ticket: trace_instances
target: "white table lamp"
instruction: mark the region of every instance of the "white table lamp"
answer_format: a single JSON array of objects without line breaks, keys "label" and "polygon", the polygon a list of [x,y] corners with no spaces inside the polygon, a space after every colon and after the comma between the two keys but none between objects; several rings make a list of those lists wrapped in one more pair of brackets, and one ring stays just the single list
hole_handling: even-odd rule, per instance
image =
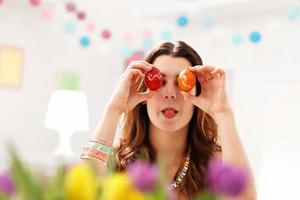
[{"label": "white table lamp", "polygon": [[77,90],[56,90],[52,93],[48,107],[46,116],[45,125],[48,128],[57,130],[60,134],[60,138],[59,143],[54,153],[56,156],[71,157],[74,155],[71,146],[71,137],[74,132],[79,131],[84,131],[88,130],[88,112],[87,99],[85,94]]}]

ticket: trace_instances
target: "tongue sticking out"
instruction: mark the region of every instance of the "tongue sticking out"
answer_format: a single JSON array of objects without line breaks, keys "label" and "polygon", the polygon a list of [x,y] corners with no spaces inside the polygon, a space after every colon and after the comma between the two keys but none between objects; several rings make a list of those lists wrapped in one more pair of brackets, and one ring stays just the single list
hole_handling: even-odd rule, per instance
[{"label": "tongue sticking out", "polygon": [[166,118],[170,118],[169,119],[174,117],[176,113],[174,110],[168,109],[163,112],[163,113]]}]

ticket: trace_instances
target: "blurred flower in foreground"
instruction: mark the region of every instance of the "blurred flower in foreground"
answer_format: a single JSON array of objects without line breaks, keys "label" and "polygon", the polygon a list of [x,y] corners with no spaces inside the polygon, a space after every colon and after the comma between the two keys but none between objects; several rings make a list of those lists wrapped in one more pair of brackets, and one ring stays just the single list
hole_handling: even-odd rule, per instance
[{"label": "blurred flower in foreground", "polygon": [[0,191],[5,193],[8,196],[12,195],[15,191],[15,184],[13,182],[9,171],[6,171],[0,174]]},{"label": "blurred flower in foreground", "polygon": [[79,164],[70,169],[66,176],[65,183],[65,190],[67,195],[67,199],[72,200],[96,200],[97,191],[96,184],[96,176],[90,166],[83,164]]},{"label": "blurred flower in foreground", "polygon": [[138,161],[133,163],[128,167],[127,171],[128,175],[132,181],[133,186],[144,192],[148,192],[153,191],[157,183],[158,177],[159,176],[157,167],[153,164],[149,164],[145,162],[142,161]]},{"label": "blurred flower in foreground", "polygon": [[142,193],[141,193],[133,187],[129,178],[126,173],[116,173],[109,175],[103,180],[102,185],[102,194],[101,199],[106,200],[141,200],[145,199]]},{"label": "blurred flower in foreground", "polygon": [[217,160],[211,160],[208,166],[207,175],[207,181],[210,189],[214,192],[220,195],[231,196],[238,196],[243,191],[246,186],[247,182],[247,173],[243,170],[234,166],[227,164]]}]

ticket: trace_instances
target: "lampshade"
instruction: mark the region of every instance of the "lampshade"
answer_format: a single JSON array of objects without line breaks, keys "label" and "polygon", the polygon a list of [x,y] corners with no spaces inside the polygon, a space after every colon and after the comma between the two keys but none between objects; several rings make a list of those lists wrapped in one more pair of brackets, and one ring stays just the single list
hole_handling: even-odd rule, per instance
[{"label": "lampshade", "polygon": [[66,131],[84,131],[88,130],[88,111],[87,100],[86,95],[82,92],[74,90],[57,90],[52,93],[48,107],[46,116],[45,125],[47,128]]}]

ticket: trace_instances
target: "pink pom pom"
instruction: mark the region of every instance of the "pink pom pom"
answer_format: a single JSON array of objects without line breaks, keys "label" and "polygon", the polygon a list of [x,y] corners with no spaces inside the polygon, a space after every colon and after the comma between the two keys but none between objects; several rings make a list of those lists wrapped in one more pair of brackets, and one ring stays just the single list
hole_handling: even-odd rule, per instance
[{"label": "pink pom pom", "polygon": [[83,20],[86,18],[86,14],[83,12],[78,12],[77,15],[78,19]]},{"label": "pink pom pom", "polygon": [[110,31],[106,29],[107,30],[103,30],[102,33],[102,37],[105,39],[109,39],[111,36],[111,32]]},{"label": "pink pom pom", "polygon": [[30,0],[31,5],[34,6],[38,6],[41,2],[41,0]]},{"label": "pink pom pom", "polygon": [[76,10],[76,8],[75,4],[70,2],[71,3],[67,3],[66,6],[67,11],[72,12]]}]

